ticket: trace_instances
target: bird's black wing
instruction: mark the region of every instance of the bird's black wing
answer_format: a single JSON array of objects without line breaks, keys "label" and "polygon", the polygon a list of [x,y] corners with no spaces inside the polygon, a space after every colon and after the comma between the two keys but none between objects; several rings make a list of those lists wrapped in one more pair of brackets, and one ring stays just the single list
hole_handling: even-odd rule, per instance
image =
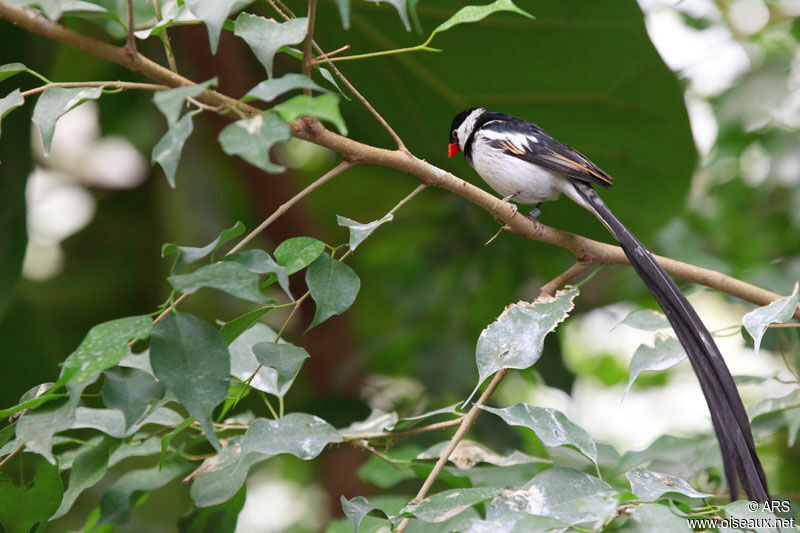
[{"label": "bird's black wing", "polygon": [[[496,118],[485,123],[483,129],[508,134],[508,139],[493,139],[489,142],[491,146],[503,150],[507,154],[587,183],[608,187],[612,186],[613,178],[601,169],[586,157],[571,147],[554,139],[537,125],[521,119],[507,115],[503,115],[502,119]],[[526,139],[523,143],[522,136]]]}]

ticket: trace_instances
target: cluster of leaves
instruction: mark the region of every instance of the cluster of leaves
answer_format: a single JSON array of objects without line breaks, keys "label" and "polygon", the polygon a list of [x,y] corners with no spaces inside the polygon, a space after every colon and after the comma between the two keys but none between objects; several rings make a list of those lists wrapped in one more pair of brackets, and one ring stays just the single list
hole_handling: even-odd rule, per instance
[{"label": "cluster of leaves", "polygon": [[[461,416],[461,410],[451,406],[408,418],[375,410],[368,419],[340,429],[312,414],[285,411],[284,400],[309,353],[259,321],[270,310],[299,306],[310,296],[317,308],[309,329],[350,308],[358,295],[361,280],[340,253],[345,246],[351,252],[379,226],[393,218],[388,215],[365,225],[340,216],[337,223],[350,230],[348,245],[331,246],[311,237],[288,238],[271,252],[254,248],[219,256],[220,249],[245,230],[238,222],[203,248],[165,244],[161,255],[174,258],[168,281],[175,291],[156,313],[160,319],[137,315],[98,324],[65,360],[58,380],[33,387],[16,405],[0,413],[13,419],[0,433],[0,522],[9,532],[24,532],[67,514],[81,493],[103,480],[110,469],[133,457],[150,457],[149,468],[131,468],[109,486],[86,525],[86,530],[108,530],[126,522],[145,494],[181,478],[190,485],[189,492],[196,507],[179,525],[190,532],[210,523],[229,523],[244,504],[244,484],[251,467],[283,453],[310,461],[332,444],[350,441],[366,447],[436,418]],[[670,469],[690,455],[699,459],[683,471],[694,477],[720,468],[714,440],[686,441],[664,437],[644,451],[622,455],[596,441],[559,411],[520,403],[505,408],[481,407],[508,426],[517,426],[540,446],[541,457],[515,450],[504,456],[474,441],[460,441],[440,480],[450,487],[411,505],[401,489],[392,497],[342,499],[342,507],[356,531],[372,530],[413,517],[418,531],[520,531],[605,528],[690,530],[685,519],[693,516],[770,517],[768,510],[750,511],[740,503],[718,508],[684,479],[648,468]],[[158,37],[174,25],[205,23],[212,52],[216,52],[221,31],[230,31],[248,44],[268,75],[242,99],[279,102],[265,112],[230,123],[218,136],[221,149],[273,174],[285,170],[268,157],[271,146],[289,140],[289,122],[303,115],[317,116],[347,135],[334,79],[326,68],[314,67],[319,80],[295,72],[273,78],[275,53],[303,57],[293,46],[306,40],[307,20],[299,17],[282,23],[243,12],[229,21],[248,2],[189,0],[165,4],[159,21],[144,2],[133,2],[138,38]],[[574,287],[552,298],[511,305],[480,334],[475,353],[480,385],[499,370],[531,368],[542,354],[545,337],[567,317],[579,292]],[[151,152],[173,188],[182,150],[193,129],[193,118],[204,110],[195,100],[218,83],[213,78],[197,85],[157,92],[153,101],[166,118],[168,130]],[[47,154],[57,120],[73,107],[111,91],[103,86],[61,87],[18,62],[0,67],[0,81],[25,71],[47,83],[32,112]],[[425,449],[399,448],[372,458],[359,472],[364,479],[388,491],[407,479],[426,478],[446,442]],[[16,3],[37,6],[52,20],[67,16],[97,20],[114,36],[124,37],[128,26],[126,10],[120,2],[35,0]],[[175,310],[176,296],[211,288],[258,307],[218,326],[197,316]],[[629,387],[642,371],[667,369],[685,357],[673,338],[639,350],[632,361]],[[768,323],[788,321],[797,303],[797,292],[745,318],[744,325],[758,347]],[[418,50],[426,49],[435,36],[460,23],[475,22],[499,10],[525,14],[509,0],[498,0],[489,5],[464,8],[434,29]],[[756,405],[753,416],[785,416],[797,433],[800,408],[796,395]],[[267,418],[236,410],[237,402],[249,394],[260,395]],[[18,88],[0,100],[0,118],[26,102]],[[392,2],[406,27],[415,19],[414,2]],[[664,329],[664,317],[648,315],[651,323],[632,316],[625,322],[649,329]],[[304,271],[308,294],[293,296],[288,277]],[[283,305],[265,296],[263,290],[276,283],[288,299]],[[343,25],[349,26],[349,1],[337,1]],[[316,97],[286,94],[300,88],[318,92]],[[350,524],[332,523],[332,531]]]}]

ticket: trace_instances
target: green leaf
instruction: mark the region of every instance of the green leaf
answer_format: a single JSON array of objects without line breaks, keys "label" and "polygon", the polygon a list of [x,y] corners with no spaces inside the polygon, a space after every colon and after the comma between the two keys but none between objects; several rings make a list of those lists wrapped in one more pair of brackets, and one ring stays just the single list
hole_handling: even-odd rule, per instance
[{"label": "green leaf", "polygon": [[171,188],[175,188],[175,174],[184,144],[193,131],[192,113],[186,113],[178,122],[171,126],[163,137],[157,142],[152,151],[151,156],[151,162],[160,164],[163,169],[167,180]]},{"label": "green leaf", "polygon": [[277,112],[288,122],[302,116],[313,116],[321,120],[334,124],[342,135],[347,135],[347,128],[339,110],[339,97],[331,92],[313,97],[302,94],[295,96],[286,101],[274,106],[273,110]]},{"label": "green leaf", "polygon": [[688,357],[679,341],[673,337],[662,337],[660,336],[655,339],[654,346],[650,347],[644,344],[640,345],[636,350],[632,358],[629,366],[630,374],[629,380],[625,390],[626,395],[635,380],[642,372],[649,371],[662,371],[670,368],[676,365]]},{"label": "green leaf", "polygon": [[220,35],[223,25],[226,20],[229,13],[237,0],[215,0],[211,1],[201,0],[185,0],[188,7],[197,18],[205,22],[207,28],[212,54],[216,54]]},{"label": "green leaf", "polygon": [[44,155],[48,157],[57,119],[67,112],[86,100],[99,98],[102,93],[102,87],[89,87],[67,88],[50,86],[39,97],[33,111],[32,121],[39,129],[42,136]]},{"label": "green leaf", "polygon": [[339,12],[342,23],[343,29],[348,30],[350,26],[350,0],[336,0],[337,7]]},{"label": "green leaf", "polygon": [[630,483],[631,487],[631,491],[643,501],[654,502],[661,498],[661,496],[667,493],[676,493],[685,495],[694,498],[701,498],[710,497],[713,495],[696,491],[689,483],[678,477],[648,470],[641,467],[636,467],[626,473],[626,477]]},{"label": "green leaf", "polygon": [[178,533],[233,533],[240,513],[244,505],[246,496],[246,488],[242,487],[234,496],[227,501],[211,507],[199,508],[178,520]]},{"label": "green leaf", "polygon": [[[243,381],[249,378],[259,365],[253,350],[254,345],[264,342],[275,342],[276,332],[263,323],[255,323],[248,329],[236,337],[229,345],[229,351],[231,355],[231,375]],[[251,387],[266,392],[270,392],[276,390],[276,378],[274,369],[261,368],[250,383]]]},{"label": "green leaf", "polygon": [[268,79],[259,83],[254,87],[245,95],[244,100],[254,99],[258,99],[265,102],[270,102],[279,96],[292,90],[299,89],[311,89],[323,92],[328,92],[309,77],[299,73],[288,73],[279,78]]},{"label": "green leaf", "polygon": [[635,329],[647,331],[655,331],[672,328],[663,312],[662,313],[648,309],[637,309],[628,314],[625,319],[622,320],[619,325],[626,325]]},{"label": "green leaf", "polygon": [[95,326],[91,329],[78,347],[64,362],[58,384],[85,384],[96,378],[96,374],[119,363],[125,356],[128,350],[128,343],[134,339],[145,339],[150,335],[152,328],[152,319],[148,316],[144,315],[113,320]]},{"label": "green leaf", "polygon": [[[24,99],[18,88],[10,93],[0,100],[0,123],[4,117],[14,109],[23,105],[24,103]],[[2,131],[0,128],[0,134]]]},{"label": "green leaf", "polygon": [[597,449],[595,443],[585,430],[576,425],[558,410],[534,406],[524,403],[519,403],[512,406],[501,409],[484,406],[479,406],[484,410],[500,416],[508,425],[523,426],[533,430],[544,445],[551,447],[568,445],[574,447],[597,465]]},{"label": "green leaf", "polygon": [[[262,315],[274,307],[272,306],[265,306],[240,316],[228,322],[220,328],[220,333],[224,340],[229,346],[229,351],[231,351],[232,361],[232,366],[231,371],[232,375],[236,375],[234,369],[234,360],[236,359],[230,346],[235,340],[247,330],[254,326]],[[255,364],[253,364],[252,369],[255,370]],[[272,337],[274,340],[274,331]]]},{"label": "green leaf", "polygon": [[284,172],[285,167],[271,163],[269,155],[271,147],[277,143],[287,141],[290,137],[290,126],[276,114],[271,112],[266,112],[249,118],[239,120],[225,127],[220,134],[218,139],[224,152],[229,155],[238,155],[255,166],[267,172],[274,173]]},{"label": "green leaf", "polygon": [[[177,122],[188,98],[193,98],[198,96],[211,86],[216,86],[218,82],[217,77],[195,85],[185,86],[169,90],[156,92],[152,98],[156,106],[165,116],[170,127],[174,126]],[[213,5],[219,2],[212,2]]]},{"label": "green leaf", "polygon": [[106,438],[97,447],[88,447],[75,460],[70,471],[68,487],[64,494],[58,509],[52,517],[54,519],[65,515],[72,507],[78,497],[82,492],[98,483],[104,476],[108,467],[110,449],[112,445],[112,439]]},{"label": "green leaf", "polygon": [[239,490],[246,478],[250,467],[275,455],[289,453],[301,459],[306,460],[316,457],[328,443],[341,442],[341,438],[334,428],[319,418],[304,413],[292,413],[278,420],[257,419],[252,422],[241,441],[232,440],[225,448],[220,455],[204,462],[191,488],[190,493],[196,505],[202,507],[216,505],[227,500]]},{"label": "green leaf", "polygon": [[287,393],[305,361],[309,356],[306,350],[288,343],[261,342],[253,345],[252,350],[260,364],[274,372],[267,372],[269,387],[267,391],[277,396],[282,397]]},{"label": "green leaf", "polygon": [[259,276],[251,272],[240,263],[225,261],[203,266],[188,274],[173,274],[166,279],[177,290],[186,294],[191,294],[204,287],[220,290],[240,299],[261,303],[266,303],[271,301],[259,291]]},{"label": "green leaf", "polygon": [[470,397],[472,397],[485,379],[499,370],[506,368],[523,369],[528,368],[537,362],[542,352],[546,335],[554,330],[558,324],[566,318],[574,306],[573,301],[579,293],[577,288],[558,291],[555,297],[546,296],[537,298],[533,303],[519,302],[506,307],[499,317],[482,331],[477,343],[476,358],[479,374],[478,384]]},{"label": "green leaf", "polygon": [[344,428],[338,430],[342,435],[351,438],[355,436],[367,433],[371,433],[380,432],[393,429],[395,425],[398,421],[398,417],[397,413],[393,411],[388,413],[376,408],[372,408],[369,416],[365,420],[355,422]]},{"label": "green leaf", "polygon": [[318,240],[311,237],[295,237],[283,241],[274,251],[274,256],[277,263],[286,268],[288,274],[291,275],[301,270],[315,261],[323,252],[325,248],[325,244]]},{"label": "green leaf", "polygon": [[385,2],[390,4],[396,9],[401,20],[406,30],[410,32],[411,28],[409,21],[407,9],[407,0],[374,0],[376,3]]},{"label": "green leaf", "polygon": [[232,239],[245,232],[245,225],[238,220],[232,227],[224,230],[213,240],[207,245],[203,247],[184,247],[169,243],[162,245],[162,257],[175,254],[176,258],[170,273],[175,273],[187,265],[216,252],[219,248]]},{"label": "green leaf", "polygon": [[192,464],[178,457],[169,461],[160,469],[158,464],[148,469],[140,469],[129,471],[116,480],[102,497],[100,504],[100,524],[110,523],[115,524],[123,524],[128,521],[130,514],[138,499],[137,495],[142,491],[148,492],[160,488],[187,471]]},{"label": "green leaf", "polygon": [[309,291],[316,304],[316,312],[309,330],[334,315],[340,314],[347,310],[354,302],[360,288],[360,280],[356,273],[348,266],[340,261],[332,259],[330,255],[323,253],[308,267],[306,274],[306,282]]},{"label": "green leaf", "polygon": [[345,217],[337,215],[337,223],[339,226],[348,227],[350,231],[349,246],[350,250],[355,250],[359,244],[365,240],[375,229],[384,223],[392,220],[394,215],[388,214],[382,218],[368,223],[362,224]]},{"label": "green leaf", "polygon": [[308,22],[305,17],[295,18],[282,23],[246,13],[242,13],[236,18],[234,34],[246,41],[258,59],[266,69],[268,77],[272,79],[274,54],[282,47],[302,42],[306,34]]},{"label": "green leaf", "polygon": [[501,489],[494,487],[484,487],[482,488],[466,488],[446,490],[427,498],[418,504],[409,504],[400,511],[403,516],[413,516],[425,522],[442,522],[461,513],[468,508],[488,500],[500,493]]},{"label": "green leaf", "polygon": [[389,518],[386,513],[370,504],[367,499],[362,496],[357,496],[348,501],[344,496],[340,496],[340,500],[344,514],[353,522],[353,533],[359,533],[360,524],[363,518],[368,515],[377,516],[384,518]]},{"label": "green leaf", "polygon": [[34,452],[42,455],[50,462],[55,464],[55,459],[52,454],[53,435],[70,428],[75,418],[75,412],[82,392],[87,384],[78,385],[67,385],[69,396],[67,402],[55,407],[49,406],[26,412],[16,423],[16,434],[20,444],[24,444],[27,451]]},{"label": "green leaf", "polygon": [[[408,429],[417,425],[423,421],[428,421],[428,419],[444,414],[453,415],[453,414],[458,415],[457,408],[459,404],[454,404],[452,405],[437,409],[414,416],[402,418],[400,419],[394,429]],[[447,418],[453,418],[452,416]]]},{"label": "green leaf", "polygon": [[742,322],[743,326],[752,337],[754,341],[754,345],[755,355],[758,355],[762,338],[768,326],[774,323],[785,323],[789,321],[795,313],[798,303],[798,284],[795,284],[792,294],[786,297],[782,298],[767,305],[756,309],[744,315]]},{"label": "green leaf", "polygon": [[572,469],[558,467],[546,470],[522,487],[503,491],[490,505],[490,510],[486,515],[498,513],[500,509],[554,518],[570,525],[591,529],[600,528],[603,523],[616,512],[618,501],[617,493],[610,485],[595,477]]},{"label": "green leaf", "polygon": [[62,499],[63,489],[58,467],[50,463],[39,455],[22,452],[13,457],[0,470],[0,522],[8,533],[28,533],[33,525],[46,520],[56,512]]},{"label": "green leaf", "polygon": [[212,423],[212,413],[215,407],[225,399],[229,385],[230,357],[227,347],[216,329],[198,317],[185,313],[174,312],[155,326],[151,335],[150,348],[151,365],[157,377],[167,388],[173,392],[183,407],[199,422],[211,444],[219,451],[220,447]]},{"label": "green leaf", "polygon": [[667,506],[658,504],[643,504],[635,507],[624,530],[627,533],[661,533],[665,531],[677,533],[692,533],[693,529],[689,527],[688,521],[684,517],[680,517],[673,514]]},{"label": "green leaf", "polygon": [[151,401],[159,399],[164,396],[164,387],[147,372],[139,369],[122,367],[112,368],[104,372],[105,379],[103,389],[103,401],[107,407],[121,411],[124,417],[126,427],[133,425],[145,412]]},{"label": "green leaf", "polygon": [[189,416],[185,419],[167,434],[160,439],[160,451],[159,462],[160,468],[163,468],[167,458],[167,452],[171,441],[195,421],[194,417]]},{"label": "green leaf", "polygon": [[364,481],[377,486],[383,489],[391,488],[401,481],[408,479],[418,478],[411,466],[411,461],[416,455],[419,450],[418,446],[412,445],[399,449],[392,449],[391,459],[404,461],[406,464],[390,463],[373,455],[358,469],[358,477]]},{"label": "green leaf", "polygon": [[[775,514],[766,510],[764,504],[758,505],[756,510],[751,509],[752,502],[745,500],[738,500],[723,507],[725,517],[738,520],[743,525],[748,524],[752,524],[752,530],[756,533],[779,533],[783,529],[774,527],[778,522]],[[790,525],[785,525],[786,528],[794,528],[794,524]],[[750,531],[750,526],[745,530]]]},{"label": "green leaf", "polygon": [[438,33],[446,31],[459,24],[477,22],[494,13],[502,11],[510,11],[524,16],[534,20],[534,16],[517,7],[511,0],[497,0],[490,4],[478,6],[467,6],[462,8],[452,16],[433,30],[431,37]]},{"label": "green leaf", "polygon": [[[533,463],[547,463],[551,461],[528,455],[516,450],[505,456],[499,454],[479,443],[468,439],[462,439],[449,456],[448,461],[461,470],[467,470],[479,463],[486,463],[498,466],[505,467]],[[449,445],[449,441],[442,441],[430,447],[416,455],[415,459],[422,460],[438,460],[445,448]]]},{"label": "green leaf", "polygon": [[224,257],[224,260],[237,262],[241,264],[251,272],[259,274],[273,274],[277,280],[281,288],[290,300],[294,300],[289,289],[289,283],[288,274],[286,268],[278,264],[271,258],[267,252],[259,249],[254,249],[243,252],[239,252]]},{"label": "green leaf", "polygon": [[16,62],[14,63],[5,64],[0,66],[0,82],[15,75],[19,73],[28,71],[28,69],[25,65],[21,63]]},{"label": "green leaf", "polygon": [[769,398],[761,400],[754,405],[749,411],[749,416],[751,420],[766,414],[782,411],[800,406],[800,390],[796,389],[783,396],[776,398]]}]

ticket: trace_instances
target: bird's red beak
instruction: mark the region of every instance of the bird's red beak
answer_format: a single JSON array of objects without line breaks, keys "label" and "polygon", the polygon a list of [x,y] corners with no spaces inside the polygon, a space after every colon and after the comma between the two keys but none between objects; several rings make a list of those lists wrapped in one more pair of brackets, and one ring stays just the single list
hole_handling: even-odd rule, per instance
[{"label": "bird's red beak", "polygon": [[448,148],[448,157],[452,157],[460,151],[459,145],[455,143],[449,143]]}]

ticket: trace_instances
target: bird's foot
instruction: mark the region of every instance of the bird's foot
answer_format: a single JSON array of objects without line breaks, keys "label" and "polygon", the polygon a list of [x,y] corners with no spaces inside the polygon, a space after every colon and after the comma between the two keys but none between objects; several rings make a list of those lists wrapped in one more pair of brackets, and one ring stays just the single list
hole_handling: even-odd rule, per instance
[{"label": "bird's foot", "polygon": [[527,218],[535,222],[538,222],[538,218],[541,214],[541,210],[537,207],[536,207],[528,213]]}]

